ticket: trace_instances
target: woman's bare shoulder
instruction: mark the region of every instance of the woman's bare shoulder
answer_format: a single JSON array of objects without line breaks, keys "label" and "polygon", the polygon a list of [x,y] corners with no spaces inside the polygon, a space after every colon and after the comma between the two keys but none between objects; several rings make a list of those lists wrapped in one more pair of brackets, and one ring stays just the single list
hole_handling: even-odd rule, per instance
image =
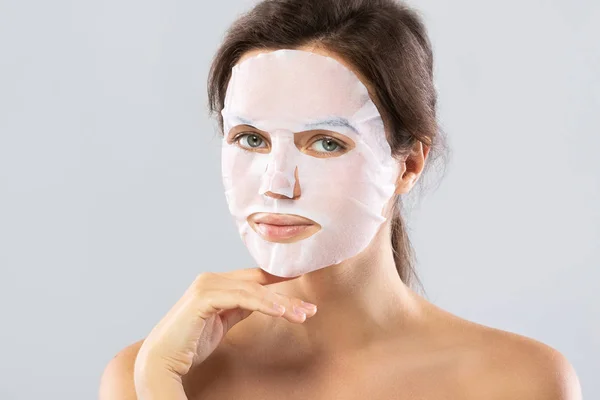
[{"label": "woman's bare shoulder", "polygon": [[515,398],[533,400],[537,399],[554,400],[581,400],[581,389],[579,380],[573,367],[566,357],[558,350],[538,340],[519,334],[460,319],[458,326],[462,325],[463,341],[459,349],[468,349],[462,353],[459,372],[465,379],[460,380],[469,384],[464,388],[475,398],[498,399],[511,399]]},{"label": "woman's bare shoulder", "polygon": [[144,341],[144,338],[123,348],[109,361],[104,370],[101,378],[99,390],[99,400],[137,400],[134,383],[134,366],[136,358],[140,348]]}]

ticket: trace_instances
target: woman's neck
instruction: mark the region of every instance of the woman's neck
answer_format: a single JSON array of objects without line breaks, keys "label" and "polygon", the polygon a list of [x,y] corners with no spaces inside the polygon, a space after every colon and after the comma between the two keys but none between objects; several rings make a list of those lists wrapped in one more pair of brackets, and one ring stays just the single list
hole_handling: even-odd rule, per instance
[{"label": "woman's neck", "polygon": [[385,223],[369,246],[358,255],[339,264],[320,269],[291,280],[269,285],[270,289],[278,293],[292,296],[317,305],[317,314],[300,324],[292,323],[282,318],[275,318],[255,313],[242,323],[245,327],[239,330],[236,334],[245,336],[244,331],[258,340],[271,346],[295,347],[299,351],[311,353],[342,353],[361,348],[389,339],[400,340],[403,334],[412,335],[419,324],[424,300],[402,282],[397,272],[389,239],[389,225]]}]

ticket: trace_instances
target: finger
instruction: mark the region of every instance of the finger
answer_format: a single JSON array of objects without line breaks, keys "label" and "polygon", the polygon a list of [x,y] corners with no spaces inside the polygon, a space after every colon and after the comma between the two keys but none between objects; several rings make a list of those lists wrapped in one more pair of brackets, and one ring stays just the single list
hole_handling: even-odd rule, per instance
[{"label": "finger", "polygon": [[228,310],[237,308],[241,308],[252,311],[258,311],[271,316],[281,316],[284,312],[280,305],[264,298],[259,297],[243,289],[233,289],[229,290],[213,290],[205,292],[200,299],[199,312],[200,316],[205,319],[220,310]]},{"label": "finger", "polygon": [[304,305],[302,300],[297,298],[286,296],[288,295],[273,292],[274,302],[283,304],[286,308],[285,313],[281,316],[292,322],[303,322],[307,319],[315,315],[317,311],[317,307],[311,307]]},{"label": "finger", "polygon": [[309,303],[305,303],[301,299],[273,291],[273,290],[256,282],[230,279],[225,278],[232,289],[244,290],[257,297],[281,304],[286,308],[285,312],[282,316],[292,322],[303,322],[306,318],[314,316],[317,311],[316,306]]}]

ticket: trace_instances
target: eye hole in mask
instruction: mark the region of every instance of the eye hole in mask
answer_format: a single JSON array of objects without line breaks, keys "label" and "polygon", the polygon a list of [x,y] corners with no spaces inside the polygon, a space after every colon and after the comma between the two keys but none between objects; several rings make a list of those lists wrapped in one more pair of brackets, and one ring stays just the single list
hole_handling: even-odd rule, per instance
[{"label": "eye hole in mask", "polygon": [[[337,132],[326,130],[310,130],[294,133],[294,142],[299,151],[311,156],[318,158],[324,158],[337,157],[347,153],[356,146],[354,141],[348,137]],[[227,143],[236,145],[243,150],[252,152],[263,153],[269,153],[271,149],[270,135],[266,132],[258,129],[249,125],[238,125],[231,129],[227,139]]]}]

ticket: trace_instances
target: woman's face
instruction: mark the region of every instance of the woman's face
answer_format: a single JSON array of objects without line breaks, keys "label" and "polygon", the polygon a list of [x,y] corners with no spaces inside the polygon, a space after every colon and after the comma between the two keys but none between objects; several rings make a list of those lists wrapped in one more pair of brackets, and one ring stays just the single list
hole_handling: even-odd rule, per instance
[{"label": "woman's face", "polygon": [[363,83],[340,61],[322,54],[301,50],[256,51],[244,56],[233,69],[223,109],[224,133],[222,152],[222,172],[229,208],[237,223],[241,237],[260,267],[275,275],[293,277],[340,262],[361,252],[370,242],[385,219],[383,211],[394,192],[398,168],[385,137],[383,122]]}]

